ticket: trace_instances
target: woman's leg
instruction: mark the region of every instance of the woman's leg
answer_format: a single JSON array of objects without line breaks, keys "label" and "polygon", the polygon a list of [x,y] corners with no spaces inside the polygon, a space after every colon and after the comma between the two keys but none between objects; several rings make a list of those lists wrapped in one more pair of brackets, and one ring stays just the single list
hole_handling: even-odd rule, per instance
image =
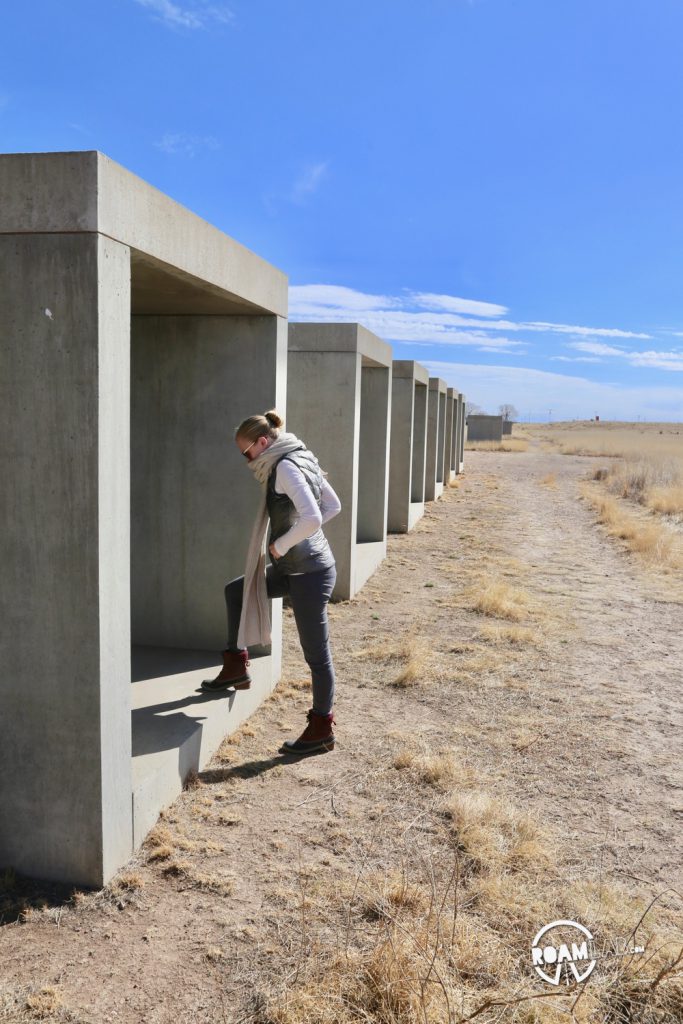
[{"label": "woman's leg", "polygon": [[291,602],[304,656],[312,674],[313,710],[316,714],[327,715],[332,711],[335,693],[335,675],[330,648],[327,606],[336,581],[336,565],[319,572],[289,576]]},{"label": "woman's leg", "polygon": [[[226,650],[238,651],[237,641],[242,608],[244,576],[242,575],[232,580],[226,584],[224,590],[227,618],[227,639]],[[271,563],[266,566],[266,583],[268,598],[281,597],[288,592],[288,575],[278,574],[274,565]]]}]

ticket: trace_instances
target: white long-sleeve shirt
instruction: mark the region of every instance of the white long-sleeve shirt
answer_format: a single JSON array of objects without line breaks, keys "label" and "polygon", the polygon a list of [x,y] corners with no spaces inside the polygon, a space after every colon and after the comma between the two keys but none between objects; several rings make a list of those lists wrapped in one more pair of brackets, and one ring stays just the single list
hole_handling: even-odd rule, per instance
[{"label": "white long-sleeve shirt", "polygon": [[320,526],[339,513],[341,509],[341,503],[335,491],[323,476],[320,508],[318,507],[306,478],[300,468],[290,460],[280,460],[277,466],[274,487],[277,493],[286,493],[295,506],[296,515],[289,530],[273,542],[276,551],[281,558],[291,547],[315,533]]}]

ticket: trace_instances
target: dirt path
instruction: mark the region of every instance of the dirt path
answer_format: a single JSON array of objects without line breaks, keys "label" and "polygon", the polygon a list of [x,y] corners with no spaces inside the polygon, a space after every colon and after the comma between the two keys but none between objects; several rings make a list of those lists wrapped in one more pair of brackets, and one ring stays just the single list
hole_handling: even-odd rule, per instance
[{"label": "dirt path", "polygon": [[[683,701],[683,607],[666,601],[675,583],[665,577],[654,579],[596,525],[591,510],[577,499],[577,482],[598,460],[532,451],[524,454],[488,456],[488,465],[505,496],[506,510],[500,517],[498,542],[531,568],[523,584],[552,608],[567,630],[550,644],[552,655],[546,667],[546,693],[557,698],[557,715],[564,727],[538,758],[526,791],[529,800],[542,784],[544,813],[579,836],[602,836],[613,867],[660,884],[680,885],[683,880]],[[555,476],[556,486],[540,483],[549,473]],[[485,457],[482,453],[476,467],[483,471]],[[495,512],[485,512],[486,520],[494,520]]]},{"label": "dirt path", "polygon": [[[434,841],[433,789],[416,785],[393,767],[396,755],[413,746],[432,752],[456,751],[459,761],[489,789],[557,829],[574,878],[619,878],[647,899],[670,885],[683,891],[683,850],[681,777],[683,613],[594,522],[591,510],[578,499],[577,480],[587,471],[588,459],[555,455],[534,447],[525,454],[467,453],[467,477],[435,503],[410,535],[389,537],[388,558],[356,600],[331,606],[331,630],[337,677],[338,748],[331,754],[297,761],[277,754],[282,739],[299,733],[309,703],[305,670],[291,613],[285,613],[284,681],[241,733],[163,817],[170,850],[152,862],[144,850],[128,869],[138,877],[130,887],[87,898],[78,909],[63,908],[57,900],[0,929],[0,1021],[37,1019],[18,1015],[27,986],[54,985],[65,1007],[42,1019],[153,1024],[253,1020],[264,991],[294,975],[306,945],[298,913],[307,883],[329,893],[362,862],[378,870],[390,867],[400,846],[409,842],[411,856]],[[497,621],[476,612],[466,594],[483,579],[496,579],[523,590],[531,601],[526,643],[486,634]],[[380,659],[414,625],[422,645],[424,677],[417,687],[392,688],[398,662]],[[339,917],[329,897],[310,897],[318,950],[339,943]]]}]

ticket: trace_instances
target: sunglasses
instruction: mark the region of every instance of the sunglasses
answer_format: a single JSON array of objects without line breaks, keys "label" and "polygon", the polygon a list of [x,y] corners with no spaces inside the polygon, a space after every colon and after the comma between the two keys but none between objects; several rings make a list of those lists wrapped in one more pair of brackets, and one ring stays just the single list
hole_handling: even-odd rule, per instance
[{"label": "sunglasses", "polygon": [[258,437],[256,440],[249,445],[246,449],[242,450],[241,454],[246,457],[249,450],[256,442],[256,441],[260,439]]}]

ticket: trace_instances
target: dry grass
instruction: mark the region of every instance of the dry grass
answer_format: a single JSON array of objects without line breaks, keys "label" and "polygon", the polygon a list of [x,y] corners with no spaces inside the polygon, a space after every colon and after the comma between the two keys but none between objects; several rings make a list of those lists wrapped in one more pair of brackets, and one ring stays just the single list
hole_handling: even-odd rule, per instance
[{"label": "dry grass", "polygon": [[649,458],[629,456],[607,468],[601,468],[595,471],[593,478],[604,482],[605,489],[621,498],[628,499],[661,514],[669,516],[681,516],[683,512],[683,452],[680,459],[662,456]]},{"label": "dry grass", "polygon": [[496,799],[484,790],[454,794],[446,804],[445,810],[457,839],[459,850],[463,852],[473,870],[502,873],[532,866],[545,870],[551,864],[553,851],[549,840],[540,825],[529,816],[521,813],[510,806],[509,802]]},{"label": "dry grass", "polygon": [[471,768],[464,766],[452,751],[438,754],[425,754],[416,761],[415,766],[423,780],[428,784],[440,789],[447,790],[457,785],[464,785],[471,784],[473,773]]},{"label": "dry grass", "polygon": [[[420,822],[433,841],[426,847],[409,823],[401,841],[382,829],[365,839],[355,870],[320,876],[307,871],[300,884],[300,947],[306,951],[279,990],[272,990],[258,1006],[254,1024],[355,1024],[360,1021],[396,1024],[461,1024],[474,1018],[482,1024],[565,1021],[577,1024],[676,1024],[683,1009],[683,987],[675,976],[680,941],[667,932],[676,913],[647,907],[614,883],[575,881],[563,858],[560,838],[527,813],[492,795],[493,783],[478,772],[468,772],[457,752],[422,750],[394,732],[399,746],[393,758],[394,769],[438,794],[434,803],[424,802]],[[601,960],[587,987],[540,988],[530,964],[530,941],[540,925],[561,918],[577,919],[591,930],[599,950],[608,951],[613,941],[635,932],[633,940],[646,947],[647,956]],[[315,907],[322,911],[316,925]]]},{"label": "dry grass", "polygon": [[230,896],[234,890],[234,878],[215,872],[200,871],[191,861],[174,858],[165,863],[162,869],[162,875],[167,879],[175,882],[180,890],[189,889],[196,889],[219,896]]},{"label": "dry grass", "polygon": [[414,624],[406,634],[398,639],[387,638],[351,653],[352,658],[366,658],[382,662],[397,662],[394,673],[388,684],[398,688],[416,685],[425,681],[429,676],[433,660],[431,650],[420,625]]},{"label": "dry grass", "polygon": [[509,644],[513,646],[533,645],[538,643],[540,639],[537,632],[527,627],[491,625],[480,626],[479,634],[482,640],[494,644]]},{"label": "dry grass", "polygon": [[549,424],[524,424],[524,436],[543,442],[549,449],[572,455],[618,457],[661,457],[670,456],[679,460],[683,452],[683,425],[675,423],[653,423],[603,422],[597,424],[582,421]]},{"label": "dry grass", "polygon": [[527,591],[513,586],[501,579],[491,579],[482,581],[470,595],[470,607],[481,614],[496,618],[500,618],[515,622],[519,622],[529,616],[532,604],[530,596]]},{"label": "dry grass", "polygon": [[494,441],[478,441],[466,442],[465,446],[465,450],[472,451],[498,452],[515,453],[524,452],[528,450],[528,441],[522,438],[512,438],[508,437],[500,442]]},{"label": "dry grass", "polygon": [[[609,534],[621,540],[648,565],[668,572],[683,567],[683,424],[586,423],[578,422],[525,426],[526,435],[563,454],[610,457],[611,461],[592,470],[590,477],[601,487],[580,489],[583,497],[591,503]],[[553,486],[551,473],[540,482]]]},{"label": "dry grass", "polygon": [[605,526],[608,534],[625,542],[626,546],[640,557],[650,566],[665,572],[683,568],[683,545],[679,536],[665,524],[632,510],[623,502],[597,489],[589,484],[583,484],[580,488],[581,496],[592,505],[597,514],[598,521]]},{"label": "dry grass", "polygon": [[557,478],[555,473],[552,472],[545,475],[540,481],[541,484],[550,488],[555,489],[557,488]]},{"label": "dry grass", "polygon": [[657,485],[651,487],[647,494],[646,504],[655,511],[670,516],[683,514],[683,483],[676,483],[665,487]]},{"label": "dry grass", "polygon": [[0,1021],[9,1024],[30,1024],[37,1021],[52,1022],[52,1024],[80,1024],[81,1018],[77,1018],[64,1006],[62,993],[60,987],[54,984],[38,986],[18,987],[19,986],[7,987],[0,984]]}]

